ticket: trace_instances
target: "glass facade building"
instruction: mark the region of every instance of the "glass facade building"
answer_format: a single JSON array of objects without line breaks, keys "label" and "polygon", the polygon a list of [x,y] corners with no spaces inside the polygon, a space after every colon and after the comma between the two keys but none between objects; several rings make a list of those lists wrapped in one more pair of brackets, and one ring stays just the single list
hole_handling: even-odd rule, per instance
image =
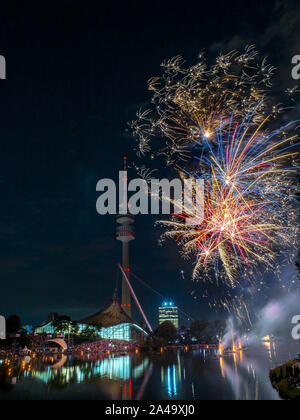
[{"label": "glass facade building", "polygon": [[[78,334],[79,334],[88,327],[98,333],[100,339],[131,341],[141,341],[148,337],[148,333],[128,316],[122,308],[118,300],[116,291],[115,293],[112,302],[99,312],[81,320],[76,321],[78,328]],[[45,333],[49,335],[55,335],[57,332],[53,326],[52,320],[50,321],[35,329],[35,333],[40,334]]]},{"label": "glass facade building", "polygon": [[102,339],[111,339],[127,341],[140,341],[146,338],[147,336],[146,332],[142,328],[136,324],[132,324],[126,323],[128,324],[121,324],[113,326],[106,328],[101,328],[100,333]]},{"label": "glass facade building", "polygon": [[[132,323],[124,323],[112,326],[105,328],[97,329],[96,327],[90,326],[86,324],[78,324],[78,335],[88,326],[90,328],[95,330],[99,335],[99,339],[121,340],[124,341],[140,341],[145,339],[148,335],[139,325]],[[43,334],[52,335],[59,334],[52,325],[52,321],[48,323],[35,329],[35,334]]]},{"label": "glass facade building", "polygon": [[178,307],[174,306],[175,305],[171,302],[164,302],[162,306],[160,307],[159,308],[159,324],[161,324],[167,321],[171,321],[177,330],[179,326],[179,324]]}]

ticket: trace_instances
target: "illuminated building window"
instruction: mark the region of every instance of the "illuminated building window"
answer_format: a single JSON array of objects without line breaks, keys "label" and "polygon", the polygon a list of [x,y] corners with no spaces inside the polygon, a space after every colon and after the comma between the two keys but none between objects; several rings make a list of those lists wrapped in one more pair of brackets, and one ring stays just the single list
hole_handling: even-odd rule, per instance
[{"label": "illuminated building window", "polygon": [[[136,324],[124,323],[120,324],[106,328],[101,328],[100,331],[95,327],[89,327],[99,333],[99,338],[106,339],[128,341],[138,341],[147,337],[147,333],[139,326]],[[41,334],[45,333],[49,335],[54,335],[56,332],[50,321],[49,323],[36,329],[35,332],[37,334]],[[89,325],[86,324],[78,324],[78,335]]]},{"label": "illuminated building window", "polygon": [[167,321],[171,321],[177,330],[179,326],[179,324],[178,307],[174,306],[174,302],[164,302],[162,306],[160,307],[159,308],[159,324],[161,324]]}]

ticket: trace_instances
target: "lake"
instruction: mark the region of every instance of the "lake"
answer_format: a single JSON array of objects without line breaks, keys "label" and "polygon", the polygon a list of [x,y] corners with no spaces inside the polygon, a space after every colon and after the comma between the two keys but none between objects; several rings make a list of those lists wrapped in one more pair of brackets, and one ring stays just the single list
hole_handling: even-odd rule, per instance
[{"label": "lake", "polygon": [[90,354],[75,357],[71,356],[51,356],[33,359],[25,358],[14,360],[0,360],[0,400],[58,400],[62,399],[107,400],[255,400],[279,400],[278,393],[272,388],[268,375],[270,369],[294,357],[299,351],[299,345],[292,344],[288,346],[282,343],[273,342],[263,344],[242,352],[219,359],[213,350],[202,350],[188,351],[182,350],[166,351],[162,354],[148,356],[139,354],[123,355],[97,356]]}]

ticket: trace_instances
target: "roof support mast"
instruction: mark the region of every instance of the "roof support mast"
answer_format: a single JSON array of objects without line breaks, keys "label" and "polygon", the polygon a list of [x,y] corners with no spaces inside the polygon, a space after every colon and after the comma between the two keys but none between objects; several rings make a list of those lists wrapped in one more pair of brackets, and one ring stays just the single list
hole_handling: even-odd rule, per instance
[{"label": "roof support mast", "polygon": [[118,264],[118,266],[122,272],[123,278],[126,282],[130,291],[141,314],[150,332],[153,332],[152,328],[143,310],[135,293],[125,272],[121,264]]}]

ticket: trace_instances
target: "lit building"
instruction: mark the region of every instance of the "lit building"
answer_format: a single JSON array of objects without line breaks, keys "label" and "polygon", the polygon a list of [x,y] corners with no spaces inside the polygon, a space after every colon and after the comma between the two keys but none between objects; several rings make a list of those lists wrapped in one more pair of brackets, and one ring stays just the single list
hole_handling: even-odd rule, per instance
[{"label": "lit building", "polygon": [[34,331],[35,334],[43,334],[52,335],[56,334],[56,332],[55,328],[52,324],[52,321],[49,321],[35,328]]},{"label": "lit building", "polygon": [[167,321],[171,321],[177,330],[179,326],[179,324],[178,307],[174,306],[174,302],[164,302],[162,306],[160,307],[159,308],[159,324],[161,324]]},{"label": "lit building", "polygon": [[[129,316],[125,312],[120,305],[116,291],[111,303],[107,307],[93,315],[76,322],[78,329],[78,335],[88,326],[93,329],[98,333],[100,339],[105,339],[129,341],[139,341],[145,339],[149,334],[139,325],[133,322]],[[40,334],[45,333],[49,335],[53,335],[59,333],[55,329],[51,320],[34,330],[36,334]]]},{"label": "lit building", "polygon": [[78,322],[80,328],[84,329],[88,325],[94,327],[99,326],[100,335],[102,339],[112,339],[130,341],[139,341],[145,339],[148,335],[146,331],[137,324],[132,321],[132,320],[123,309],[120,304],[117,295],[117,291],[116,291],[113,298],[112,303],[101,311]]}]

